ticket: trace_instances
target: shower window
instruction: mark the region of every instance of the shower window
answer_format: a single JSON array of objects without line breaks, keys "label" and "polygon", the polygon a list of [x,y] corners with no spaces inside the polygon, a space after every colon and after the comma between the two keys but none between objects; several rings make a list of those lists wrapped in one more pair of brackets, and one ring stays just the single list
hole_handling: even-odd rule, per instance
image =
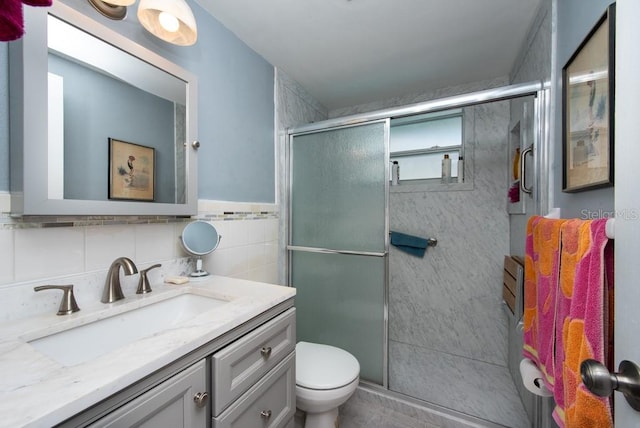
[{"label": "shower window", "polygon": [[461,109],[391,119],[390,132],[390,161],[397,161],[400,166],[400,177],[401,181],[437,179],[441,177],[441,161],[446,153],[451,160],[451,169],[452,177],[458,177],[458,158],[463,155],[463,138],[462,134],[463,114]]}]

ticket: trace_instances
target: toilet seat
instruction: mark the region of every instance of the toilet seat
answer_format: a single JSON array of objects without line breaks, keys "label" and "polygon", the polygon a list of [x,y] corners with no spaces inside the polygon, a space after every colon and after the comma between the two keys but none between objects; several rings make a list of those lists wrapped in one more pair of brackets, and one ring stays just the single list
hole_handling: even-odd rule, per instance
[{"label": "toilet seat", "polygon": [[350,384],[359,377],[360,366],[356,358],[347,351],[332,346],[305,342],[299,342],[296,346],[296,383],[298,387],[315,390],[328,390],[340,388]]}]

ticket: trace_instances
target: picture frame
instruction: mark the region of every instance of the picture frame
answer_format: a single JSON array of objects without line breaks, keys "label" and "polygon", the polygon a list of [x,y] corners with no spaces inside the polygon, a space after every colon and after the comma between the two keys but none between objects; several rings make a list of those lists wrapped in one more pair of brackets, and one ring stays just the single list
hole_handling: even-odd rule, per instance
[{"label": "picture frame", "polygon": [[108,199],[121,200],[155,201],[155,149],[150,147],[140,145],[109,137],[109,160]]},{"label": "picture frame", "polygon": [[615,84],[615,3],[613,3],[595,25],[562,70],[563,92],[562,102],[563,110],[563,192],[579,192],[614,185],[614,104]]}]

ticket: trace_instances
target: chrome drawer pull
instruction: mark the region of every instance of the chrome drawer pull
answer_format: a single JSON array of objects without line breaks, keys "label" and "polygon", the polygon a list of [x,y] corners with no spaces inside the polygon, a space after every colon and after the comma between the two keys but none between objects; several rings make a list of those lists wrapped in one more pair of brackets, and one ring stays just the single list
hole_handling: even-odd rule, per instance
[{"label": "chrome drawer pull", "polygon": [[208,393],[206,392],[200,392],[195,394],[193,399],[197,407],[200,408],[205,407],[207,403],[208,397]]},{"label": "chrome drawer pull", "polygon": [[272,413],[272,411],[270,410],[262,410],[260,414],[262,418],[267,419],[267,420],[271,417]]},{"label": "chrome drawer pull", "polygon": [[261,350],[261,355],[266,358],[269,358],[270,354],[271,356],[272,348],[270,347],[263,347]]}]

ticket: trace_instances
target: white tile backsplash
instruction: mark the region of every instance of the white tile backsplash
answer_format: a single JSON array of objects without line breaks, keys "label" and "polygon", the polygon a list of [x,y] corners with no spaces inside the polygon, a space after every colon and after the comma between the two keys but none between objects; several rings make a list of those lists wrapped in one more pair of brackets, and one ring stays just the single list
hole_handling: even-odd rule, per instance
[{"label": "white tile backsplash", "polygon": [[15,280],[20,281],[71,274],[84,271],[85,263],[85,253],[84,232],[83,228],[65,227],[56,227],[52,228],[41,228],[19,229],[14,230],[15,248]]},{"label": "white tile backsplash", "polygon": [[112,262],[119,257],[127,257],[136,260],[136,236],[135,231],[136,225],[112,225],[108,226],[96,226],[86,227],[86,271],[108,269]]},{"label": "white tile backsplash", "polygon": [[265,233],[265,242],[277,242],[279,238],[279,219],[268,219],[264,221]]},{"label": "white tile backsplash", "polygon": [[265,251],[266,245],[263,243],[259,243],[255,244],[247,245],[246,250],[248,262],[248,268],[249,270],[258,268],[264,265],[265,259]]},{"label": "white tile backsplash", "polygon": [[251,244],[264,243],[266,238],[265,231],[265,221],[257,221],[249,222],[245,230],[245,236],[247,244]]},{"label": "white tile backsplash", "polygon": [[[33,287],[47,283],[58,284],[74,284],[79,306],[99,302],[108,266],[118,257],[130,257],[141,270],[159,262],[163,266],[150,272],[149,277],[152,283],[162,282],[167,275],[188,275],[195,267],[195,261],[186,254],[179,241],[182,231],[191,218],[163,223],[128,224],[102,225],[79,225],[66,227],[41,227],[39,223],[23,223],[5,218],[4,223],[0,223],[0,299],[13,309],[0,313],[0,323],[57,310],[60,299],[59,293],[34,293]],[[212,212],[200,211],[197,218],[213,223],[223,237],[219,248],[204,258],[204,267],[209,273],[277,284],[278,273],[278,229],[277,206],[266,204],[245,204],[205,201],[199,206],[215,208]],[[122,278],[125,297],[135,292],[138,274]]]},{"label": "white tile backsplash", "polygon": [[278,254],[279,248],[278,241],[275,239],[265,242],[264,253],[264,260],[266,265],[277,264],[278,260]]},{"label": "white tile backsplash", "polygon": [[270,266],[278,263],[278,219],[265,219],[245,221],[216,221],[212,222],[222,237],[220,245],[214,252],[203,258],[203,265],[206,270],[214,274],[273,283],[277,283],[277,266]]},{"label": "white tile backsplash", "polygon": [[231,276],[235,277],[247,271],[249,267],[249,256],[246,246],[238,246],[235,247],[217,250],[204,258],[203,261],[204,268],[211,273],[226,276]]},{"label": "white tile backsplash", "polygon": [[152,262],[174,258],[176,257],[175,245],[176,237],[174,224],[143,224],[139,225],[135,225],[135,259],[137,263]]},{"label": "white tile backsplash", "polygon": [[240,278],[249,280],[258,281],[274,284],[278,284],[278,266],[275,264],[267,264],[255,269],[251,269],[247,272],[246,276],[243,276]]},{"label": "white tile backsplash", "polygon": [[224,249],[239,246],[243,246],[249,244],[249,231],[248,229],[252,227],[249,223],[253,222],[235,221],[219,221],[214,223],[222,237],[219,248]]}]

